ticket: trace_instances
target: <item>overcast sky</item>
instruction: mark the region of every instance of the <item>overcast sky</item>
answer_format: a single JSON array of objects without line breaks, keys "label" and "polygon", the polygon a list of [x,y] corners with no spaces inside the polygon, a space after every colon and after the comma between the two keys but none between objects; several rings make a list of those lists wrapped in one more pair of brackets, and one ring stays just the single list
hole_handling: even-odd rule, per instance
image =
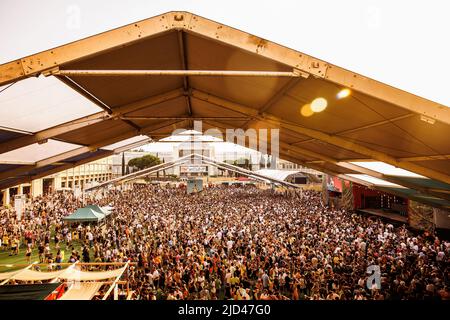
[{"label": "overcast sky", "polygon": [[5,62],[142,19],[173,10],[186,10],[281,44],[432,100],[450,106],[450,92],[448,76],[450,72],[450,0],[411,1],[393,0],[353,0],[275,1],[263,0],[253,1],[233,0],[219,1],[207,0],[121,1],[107,0],[103,1],[79,0],[68,1],[60,0],[0,0],[0,64]]}]

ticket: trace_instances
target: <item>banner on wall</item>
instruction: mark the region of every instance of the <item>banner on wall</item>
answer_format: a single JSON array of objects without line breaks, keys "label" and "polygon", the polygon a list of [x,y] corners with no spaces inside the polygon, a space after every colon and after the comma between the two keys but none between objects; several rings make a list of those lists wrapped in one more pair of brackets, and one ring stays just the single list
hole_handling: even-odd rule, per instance
[{"label": "banner on wall", "polygon": [[411,200],[410,199],[408,210],[408,220],[410,226],[416,229],[427,231],[433,231],[434,227],[434,208],[430,206]]},{"label": "banner on wall", "polygon": [[20,221],[22,217],[25,209],[26,196],[24,195],[15,195],[14,198],[14,205],[18,221],[19,219]]},{"label": "banner on wall", "polygon": [[322,180],[322,201],[324,205],[328,205],[329,199],[327,184],[327,183],[329,176],[327,175],[323,175]]},{"label": "banner on wall", "polygon": [[436,228],[445,229],[446,229],[450,230],[450,211],[439,208],[434,208],[434,223]]},{"label": "banner on wall", "polygon": [[348,181],[342,180],[342,193],[341,204],[341,208],[348,210],[353,210],[354,208],[353,186],[353,184],[352,183]]},{"label": "banner on wall", "polygon": [[180,169],[180,173],[205,173],[209,170],[207,170],[207,166],[181,166]]}]

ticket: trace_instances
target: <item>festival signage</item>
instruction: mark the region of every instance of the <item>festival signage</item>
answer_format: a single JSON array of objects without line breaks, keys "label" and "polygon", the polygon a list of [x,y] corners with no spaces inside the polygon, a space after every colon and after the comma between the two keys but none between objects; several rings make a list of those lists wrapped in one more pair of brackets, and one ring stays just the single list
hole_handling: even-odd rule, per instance
[{"label": "festival signage", "polygon": [[18,221],[19,220],[21,220],[25,207],[26,196],[24,195],[15,195],[14,200],[15,211],[16,211]]},{"label": "festival signage", "polygon": [[207,166],[181,166],[180,168],[180,172],[183,173],[206,173],[207,171]]}]

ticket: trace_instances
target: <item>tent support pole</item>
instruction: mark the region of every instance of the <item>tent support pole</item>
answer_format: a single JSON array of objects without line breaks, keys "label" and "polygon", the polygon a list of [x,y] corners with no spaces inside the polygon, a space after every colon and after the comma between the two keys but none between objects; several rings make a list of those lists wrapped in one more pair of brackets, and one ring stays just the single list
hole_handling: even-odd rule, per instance
[{"label": "tent support pole", "polygon": [[[106,300],[116,285],[123,273],[123,271],[121,274],[116,277],[116,278],[110,286],[110,287],[103,297],[102,300]],[[128,269],[129,263],[129,261],[127,261],[125,265],[125,269],[124,271]]]}]

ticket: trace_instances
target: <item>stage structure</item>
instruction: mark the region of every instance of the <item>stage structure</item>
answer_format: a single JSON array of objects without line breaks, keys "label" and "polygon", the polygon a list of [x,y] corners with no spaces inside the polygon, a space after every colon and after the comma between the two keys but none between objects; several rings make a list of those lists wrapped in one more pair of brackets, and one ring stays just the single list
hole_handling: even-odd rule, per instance
[{"label": "stage structure", "polygon": [[214,166],[221,169],[230,171],[261,181],[292,188],[300,188],[297,185],[271,177],[262,175],[252,171],[241,168],[241,167],[217,161],[204,155],[194,154],[190,154],[170,162],[165,163],[149,168],[145,169],[120,177],[102,183],[85,190],[87,191],[91,191],[111,185],[116,184],[121,184],[153,174],[159,171],[165,170],[171,167],[188,163],[194,163],[197,165],[203,163]]},{"label": "stage structure", "polygon": [[198,193],[202,191],[203,191],[203,180],[201,179],[189,178],[187,181],[187,194]]}]

